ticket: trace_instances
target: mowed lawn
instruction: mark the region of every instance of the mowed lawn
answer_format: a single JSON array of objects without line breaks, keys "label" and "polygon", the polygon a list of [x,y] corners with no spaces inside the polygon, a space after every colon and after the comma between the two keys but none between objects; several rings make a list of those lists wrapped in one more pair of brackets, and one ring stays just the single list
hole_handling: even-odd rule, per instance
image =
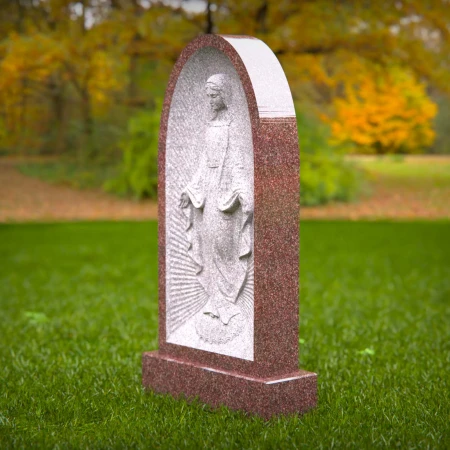
[{"label": "mowed lawn", "polygon": [[366,173],[366,181],[362,187],[360,195],[357,201],[349,203],[336,202],[313,207],[303,208],[301,214],[304,219],[315,219],[386,220],[423,220],[450,219],[450,155],[431,155],[385,156],[381,157],[353,155],[346,158]]},{"label": "mowed lawn", "polygon": [[450,156],[409,155],[402,157],[355,157],[356,162],[366,170],[370,180],[377,185],[381,185],[385,191],[391,191],[400,196],[406,197],[408,192],[415,197],[416,201],[438,211],[449,211],[450,205]]},{"label": "mowed lawn", "polygon": [[22,447],[69,448],[327,448],[450,448],[450,222],[307,222],[301,224],[301,288],[300,367],[319,373],[319,408],[303,416],[275,418],[268,422],[223,408],[214,411],[203,405],[144,392],[141,386],[141,352],[157,349],[157,222],[131,223],[10,224],[0,225],[0,448]]}]

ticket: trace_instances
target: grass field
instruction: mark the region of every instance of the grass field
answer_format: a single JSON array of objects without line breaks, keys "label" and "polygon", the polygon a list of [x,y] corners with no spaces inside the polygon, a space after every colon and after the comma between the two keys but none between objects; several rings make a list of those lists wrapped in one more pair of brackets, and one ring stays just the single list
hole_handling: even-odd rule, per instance
[{"label": "grass field", "polygon": [[276,418],[268,422],[224,409],[213,411],[201,404],[143,392],[140,382],[140,354],[157,347],[157,223],[82,223],[43,225],[0,225],[0,447],[91,448],[333,448],[450,448],[450,223],[328,222],[308,222],[301,225],[301,367],[319,374],[319,407],[303,417]]},{"label": "grass field", "polygon": [[351,155],[347,159],[364,170],[368,181],[358,201],[346,204],[337,202],[315,207],[303,208],[301,214],[303,218],[324,219],[334,218],[356,220],[364,219],[369,220],[391,219],[398,220],[421,220],[450,219],[450,156],[421,155],[371,156]]},{"label": "grass field", "polygon": [[392,185],[411,185],[420,187],[422,185],[438,187],[450,187],[450,156],[429,156],[425,155],[415,156],[398,156],[371,157],[357,156],[350,159],[356,162],[369,172],[372,177],[383,177],[383,181],[390,181]]},{"label": "grass field", "polygon": [[82,165],[61,161],[49,161],[47,162],[34,162],[22,163],[18,165],[19,171],[25,175],[45,181],[53,184],[66,185],[78,189],[84,189],[101,188],[106,181],[117,176],[118,172],[117,165],[110,164],[108,165],[90,164]]}]

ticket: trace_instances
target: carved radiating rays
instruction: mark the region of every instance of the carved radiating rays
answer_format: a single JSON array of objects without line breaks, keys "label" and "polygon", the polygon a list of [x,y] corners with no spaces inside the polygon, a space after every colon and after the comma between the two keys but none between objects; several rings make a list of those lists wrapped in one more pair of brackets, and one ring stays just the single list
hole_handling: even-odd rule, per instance
[{"label": "carved radiating rays", "polygon": [[236,304],[241,308],[241,310],[245,317],[249,322],[253,322],[254,296],[254,260],[252,255],[249,262],[247,277],[242,290],[238,297]]},{"label": "carved radiating rays", "polygon": [[172,215],[168,249],[169,253],[169,266],[168,268],[170,276],[169,291],[169,301],[167,310],[168,316],[168,328],[169,334],[173,332],[182,325],[205,305],[208,299],[207,295],[196,276],[196,266],[188,254],[188,245],[184,231],[185,227],[185,223],[181,213]]},{"label": "carved radiating rays", "polygon": [[[188,246],[187,220],[180,204],[181,194],[192,179],[199,165],[200,157],[205,151],[205,133],[209,123],[211,113],[205,93],[205,82],[213,73],[227,73],[235,84],[233,88],[233,113],[243,122],[239,125],[248,132],[250,125],[246,100],[238,77],[227,58],[218,51],[208,48],[193,56],[190,62],[185,65],[177,81],[177,85],[172,98],[169,115],[165,157],[166,233],[166,338],[168,342],[248,359],[253,359],[253,310],[254,274],[253,255],[249,261],[246,280],[237,299],[236,304],[241,310],[245,331],[225,346],[203,340],[196,326],[203,316],[201,312],[210,300],[199,278],[198,267],[191,258]],[[204,63],[213,60],[213,65],[205,68]],[[248,158],[253,164],[252,157],[249,152]],[[248,150],[252,149],[251,141],[249,141]],[[251,178],[253,183],[253,166]]]},{"label": "carved radiating rays", "polygon": [[[188,254],[188,243],[186,237],[186,219],[182,211],[178,206],[180,201],[180,194],[196,169],[195,165],[197,158],[192,148],[176,146],[172,146],[172,158],[179,164],[169,164],[166,170],[170,170],[177,175],[173,177],[174,183],[166,187],[167,195],[167,200],[172,205],[171,212],[167,217],[167,247],[168,255],[167,262],[168,278],[167,319],[167,330],[169,335],[174,332],[201,309],[208,302],[208,297],[204,289],[199,282],[196,273],[196,265]],[[248,321],[253,321],[254,264],[251,256],[249,263],[247,278],[245,283],[236,303],[241,309],[242,313]]]},{"label": "carved radiating rays", "polygon": [[[196,273],[196,266],[188,254],[188,245],[185,235],[185,221],[182,214],[174,214],[172,218],[168,249],[169,253],[169,264],[168,268],[170,275],[167,315],[168,321],[168,331],[169,335],[175,331],[205,306],[208,300],[208,297],[204,289],[199,282]],[[236,303],[240,308],[244,316],[247,323],[253,321],[254,266],[254,265],[252,256],[249,262],[247,277]]]},{"label": "carved radiating rays", "polygon": [[[177,142],[177,146],[172,142],[168,142],[171,154],[170,161],[167,161],[166,171],[172,171],[171,184],[166,186],[167,201],[170,213],[166,215],[166,229],[168,284],[168,295],[166,300],[167,328],[168,336],[174,332],[199,311],[208,302],[208,297],[196,274],[197,268],[188,253],[188,242],[186,238],[186,219],[179,205],[181,193],[195,172],[199,158],[198,151],[191,143]],[[254,265],[252,256],[249,261],[247,277],[236,303],[240,308],[247,322],[253,322]],[[181,120],[174,120],[173,136],[182,135],[179,131],[183,125]]]},{"label": "carved radiating rays", "polygon": [[195,172],[199,157],[198,140],[191,135],[189,140],[184,139],[186,128],[196,131],[189,124],[189,119],[186,115],[186,111],[191,111],[191,92],[185,91],[176,96],[177,107],[172,108],[170,122],[172,126],[171,133],[171,140],[167,142],[167,151],[171,153],[167,160],[166,171],[172,173],[170,185],[166,185],[166,200],[169,210],[166,216],[167,244],[168,295],[166,300],[167,330],[169,335],[174,332],[201,309],[207,302],[208,298],[196,275],[196,266],[188,254],[188,243],[186,237],[186,219],[179,205],[181,193]]},{"label": "carved radiating rays", "polygon": [[[170,212],[167,216],[167,263],[168,277],[167,316],[167,330],[170,335],[203,307],[208,298],[196,276],[196,266],[188,254],[188,243],[186,239],[186,220],[179,205],[181,193],[195,169],[194,165],[196,157],[191,146],[171,145],[172,161],[177,163],[169,163],[166,169],[174,174],[173,181],[170,186],[166,186],[167,198],[166,200],[171,207]],[[176,128],[174,135],[178,134]]]}]

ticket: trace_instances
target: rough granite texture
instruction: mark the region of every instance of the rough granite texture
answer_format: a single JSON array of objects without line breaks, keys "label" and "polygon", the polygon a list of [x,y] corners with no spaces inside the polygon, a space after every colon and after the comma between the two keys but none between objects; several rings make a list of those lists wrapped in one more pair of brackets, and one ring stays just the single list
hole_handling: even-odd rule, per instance
[{"label": "rough granite texture", "polygon": [[[167,130],[165,164],[171,169],[166,171],[166,340],[171,343],[252,361],[254,352],[253,328],[254,320],[253,222],[252,217],[254,198],[254,164],[251,124],[245,93],[237,73],[227,56],[219,50],[211,47],[204,47],[196,52],[187,62],[180,73],[172,99]],[[239,207],[228,213],[230,206],[239,191]],[[182,194],[188,199],[181,207]],[[247,207],[244,215],[242,201]],[[258,39],[251,42],[263,45]]]},{"label": "rough granite texture", "polygon": [[229,372],[200,367],[187,361],[178,360],[162,355],[157,352],[149,352],[143,354],[143,384],[160,393],[168,393],[177,397],[196,398],[214,407],[225,405],[231,409],[244,411],[251,414],[257,414],[266,419],[270,419],[274,415],[286,415],[305,412],[315,406],[317,402],[317,378],[314,373],[303,371],[296,371],[286,375],[281,379],[273,378],[260,378],[244,376],[236,372]]},{"label": "rough granite texture", "polygon": [[[233,409],[240,409],[267,417],[281,413],[303,412],[316,405],[317,376],[313,373],[298,370],[299,220],[299,159],[297,129],[295,117],[261,117],[251,80],[242,59],[234,47],[223,37],[215,35],[204,35],[190,43],[182,52],[173,69],[166,92],[161,121],[159,144],[159,203],[159,352],[143,353],[143,385],[156,391],[178,395],[183,393],[188,397],[197,397],[211,405],[223,404]],[[254,150],[254,273],[254,360],[250,361],[178,345],[166,343],[166,224],[165,155],[169,110],[178,77],[185,63],[197,50],[207,46],[217,48],[229,58],[238,73],[246,95],[251,124]],[[299,377],[290,381],[280,381],[294,377]],[[245,36],[232,38],[253,39]]]}]

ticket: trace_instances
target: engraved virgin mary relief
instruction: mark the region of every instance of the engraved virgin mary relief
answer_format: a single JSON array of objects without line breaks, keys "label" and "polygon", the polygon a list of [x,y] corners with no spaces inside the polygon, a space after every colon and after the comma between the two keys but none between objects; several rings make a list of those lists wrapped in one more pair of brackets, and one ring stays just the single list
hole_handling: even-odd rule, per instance
[{"label": "engraved virgin mary relief", "polygon": [[167,276],[167,342],[245,359],[253,361],[253,152],[248,107],[238,75],[225,55],[213,48],[205,48],[193,55],[181,72],[173,97],[169,118],[166,154],[166,181],[167,199],[166,206],[168,250],[166,254]]}]

